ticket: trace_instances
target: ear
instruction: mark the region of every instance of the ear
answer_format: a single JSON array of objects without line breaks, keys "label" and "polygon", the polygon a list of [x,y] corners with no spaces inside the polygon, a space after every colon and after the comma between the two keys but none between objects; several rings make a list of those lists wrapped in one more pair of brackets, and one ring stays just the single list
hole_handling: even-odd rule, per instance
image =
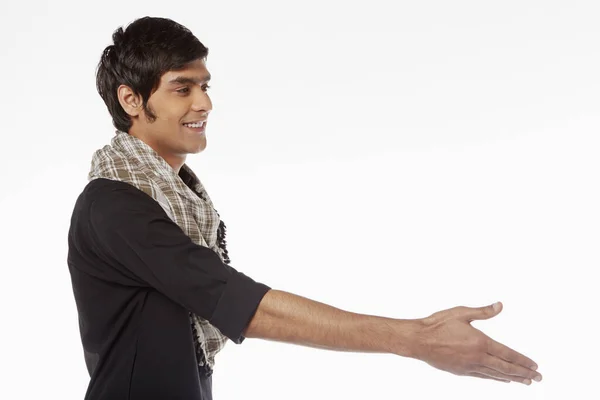
[{"label": "ear", "polygon": [[118,94],[118,98],[120,103],[124,110],[127,114],[133,117],[137,116],[141,113],[142,107],[142,101],[141,96],[135,94],[131,88],[125,85],[120,85],[117,90]]}]

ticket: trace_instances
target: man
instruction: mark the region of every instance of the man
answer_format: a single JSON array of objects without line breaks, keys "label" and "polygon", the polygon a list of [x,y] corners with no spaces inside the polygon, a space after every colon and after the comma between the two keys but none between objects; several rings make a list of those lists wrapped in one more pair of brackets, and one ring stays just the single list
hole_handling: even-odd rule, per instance
[{"label": "man", "polygon": [[390,353],[422,360],[437,368],[460,375],[528,384],[541,378],[535,362],[488,337],[470,325],[471,321],[491,318],[501,311],[501,303],[481,308],[455,307],[421,319],[404,320],[357,314],[271,288],[252,279],[231,267],[225,241],[225,227],[201,182],[185,163],[187,155],[205,150],[207,119],[213,107],[207,92],[210,75],[205,63],[208,51],[188,29],[166,18],[142,18],[114,32],[113,43],[104,50],[97,72],[97,88],[107,106],[117,132],[111,143],[94,153],[88,184],[77,200],[71,220],[68,261],[77,308],[86,364],[91,377],[85,399],[211,399],[211,378],[215,356],[228,339],[239,344],[248,336],[334,350]]}]

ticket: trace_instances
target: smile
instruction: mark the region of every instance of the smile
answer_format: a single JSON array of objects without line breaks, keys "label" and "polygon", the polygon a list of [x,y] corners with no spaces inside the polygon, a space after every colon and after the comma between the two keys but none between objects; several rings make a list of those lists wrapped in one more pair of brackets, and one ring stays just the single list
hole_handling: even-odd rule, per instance
[{"label": "smile", "polygon": [[204,127],[205,121],[198,121],[200,122],[190,123],[184,123],[183,125],[187,127],[194,128],[200,128]]}]

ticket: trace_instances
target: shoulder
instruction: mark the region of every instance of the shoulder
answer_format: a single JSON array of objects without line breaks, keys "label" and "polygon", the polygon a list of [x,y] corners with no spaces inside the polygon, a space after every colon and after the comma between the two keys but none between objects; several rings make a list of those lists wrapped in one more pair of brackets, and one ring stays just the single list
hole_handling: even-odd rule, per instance
[{"label": "shoulder", "polygon": [[144,193],[131,184],[125,182],[102,178],[98,178],[91,181],[85,186],[80,196],[82,198],[86,201],[92,201],[96,199],[108,196],[131,195],[135,195],[144,194]]},{"label": "shoulder", "polygon": [[87,204],[91,204],[99,202],[104,202],[108,199],[113,200],[117,200],[121,198],[136,199],[143,201],[152,201],[153,199],[141,190],[131,184],[125,182],[102,178],[98,178],[91,181],[85,186],[80,195],[78,200]]},{"label": "shoulder", "polygon": [[79,217],[92,222],[108,221],[119,222],[118,218],[143,213],[150,216],[164,213],[160,205],[151,197],[139,189],[129,183],[102,178],[98,178],[91,181],[85,186],[77,200],[74,211],[74,217]]}]

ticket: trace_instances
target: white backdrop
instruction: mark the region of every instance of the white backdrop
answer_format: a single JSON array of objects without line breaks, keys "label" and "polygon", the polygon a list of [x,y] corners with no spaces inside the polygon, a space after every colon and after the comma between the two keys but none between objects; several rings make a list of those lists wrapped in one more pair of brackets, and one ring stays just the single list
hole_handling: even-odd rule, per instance
[{"label": "white backdrop", "polygon": [[600,104],[599,7],[595,1],[335,1],[174,1],[36,2],[2,2],[0,9],[2,140],[0,203],[2,209],[0,399],[82,399],[88,383],[66,257],[69,220],[76,197],[84,186],[92,152],[110,141],[115,129],[95,87],[95,67],[114,30],[144,15],[164,16],[186,25],[208,47],[214,108],[207,129],[208,148],[187,161],[202,179],[228,227],[228,242],[233,265],[258,281],[348,310],[400,318],[418,318],[455,305],[480,306],[503,300],[505,310],[495,319],[474,324],[487,334],[537,361],[545,381],[528,386],[453,376],[415,360],[386,355],[332,352],[252,339],[239,346],[230,343],[218,357],[214,381],[214,399],[432,399],[440,397],[470,399],[598,399],[598,279],[600,227],[599,152]]}]

